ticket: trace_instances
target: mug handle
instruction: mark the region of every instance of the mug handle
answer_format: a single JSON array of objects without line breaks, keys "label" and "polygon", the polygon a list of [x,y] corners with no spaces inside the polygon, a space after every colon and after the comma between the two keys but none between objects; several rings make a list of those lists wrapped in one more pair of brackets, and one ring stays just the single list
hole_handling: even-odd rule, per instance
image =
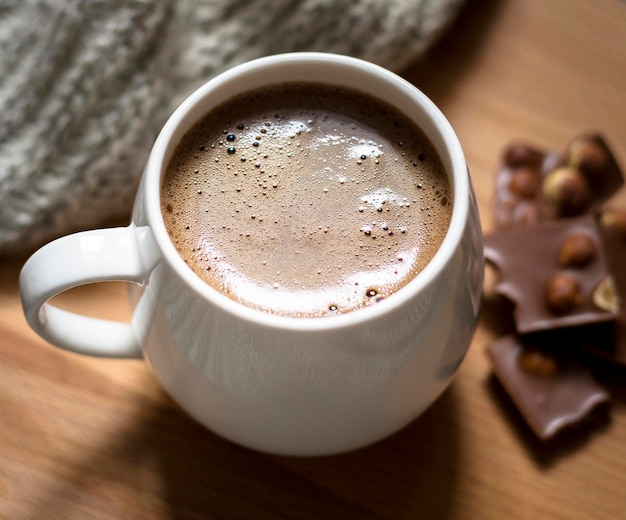
[{"label": "mug handle", "polygon": [[42,338],[59,347],[74,352],[93,356],[127,358],[142,358],[141,347],[130,324],[88,317],[63,310],[47,302],[54,296],[69,289],[89,283],[107,281],[124,281],[141,283],[144,279],[144,270],[137,250],[134,226],[128,226],[81,232],[59,238],[45,245],[33,254],[24,265],[20,274],[20,288],[23,308],[28,323]]}]

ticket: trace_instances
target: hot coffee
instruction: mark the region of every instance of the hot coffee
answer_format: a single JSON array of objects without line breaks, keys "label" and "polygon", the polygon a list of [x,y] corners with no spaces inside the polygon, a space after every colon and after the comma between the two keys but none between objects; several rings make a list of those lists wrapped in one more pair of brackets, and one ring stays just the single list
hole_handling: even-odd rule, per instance
[{"label": "hot coffee", "polygon": [[354,90],[310,83],[296,83],[262,88],[232,98],[211,111],[182,138],[168,164],[161,191],[162,212],[169,235],[182,258],[209,285],[235,301],[274,314],[298,317],[320,317],[349,312],[384,300],[412,280],[432,259],[448,230],[452,209],[451,187],[444,166],[429,139],[414,122],[391,105]]}]

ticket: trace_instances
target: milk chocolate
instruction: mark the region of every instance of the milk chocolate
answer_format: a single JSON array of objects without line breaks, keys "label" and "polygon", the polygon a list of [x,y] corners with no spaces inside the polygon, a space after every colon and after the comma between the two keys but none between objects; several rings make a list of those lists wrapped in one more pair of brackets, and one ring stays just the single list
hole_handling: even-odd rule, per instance
[{"label": "milk chocolate", "polygon": [[504,152],[498,169],[496,192],[494,201],[496,232],[484,237],[485,260],[495,267],[499,276],[494,291],[513,302],[516,333],[501,338],[488,347],[488,355],[496,376],[530,427],[540,439],[547,440],[564,428],[586,420],[598,405],[609,402],[609,392],[596,382],[589,367],[589,354],[626,367],[626,210],[603,210],[603,205],[624,183],[623,174],[604,140],[595,133],[574,139],[562,153],[551,152],[521,143],[511,145]]},{"label": "milk chocolate", "polygon": [[624,183],[623,173],[603,138],[595,133],[577,137],[560,153],[545,150],[523,143],[514,143],[507,147],[502,155],[496,177],[496,191],[494,201],[495,224],[500,229],[530,225],[545,220],[573,217],[598,210]]},{"label": "milk chocolate", "polygon": [[523,340],[514,335],[505,336],[490,345],[487,352],[497,378],[520,412],[529,426],[540,439],[547,440],[565,428],[584,421],[598,405],[610,403],[610,396],[608,391],[596,382],[591,371],[575,358],[575,352],[562,343],[555,348],[555,339],[544,334],[541,339],[527,337]]},{"label": "milk chocolate", "polygon": [[611,305],[613,292],[613,280],[609,275],[605,251],[595,219],[591,214],[573,219],[565,219],[542,222],[529,227],[510,229],[489,234],[484,237],[484,248],[485,260],[497,269],[499,277],[494,289],[498,293],[510,299],[514,304],[514,316],[517,332],[523,334],[540,331],[615,321],[619,312],[617,308]]}]

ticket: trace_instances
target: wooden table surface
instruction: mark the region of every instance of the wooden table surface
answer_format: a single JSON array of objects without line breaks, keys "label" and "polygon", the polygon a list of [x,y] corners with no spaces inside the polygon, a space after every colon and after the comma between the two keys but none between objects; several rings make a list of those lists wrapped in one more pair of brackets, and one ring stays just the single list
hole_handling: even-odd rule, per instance
[{"label": "wooden table surface", "polygon": [[[92,359],[54,349],[31,332],[22,315],[17,282],[23,259],[0,259],[0,519],[228,519],[232,518],[381,519],[626,519],[626,371],[607,367],[602,379],[614,396],[609,416],[544,446],[534,438],[493,379],[485,354],[486,346],[507,329],[508,320],[485,308],[469,353],[452,385],[422,417],[394,436],[365,449],[339,456],[308,459],[277,457],[250,451],[222,440],[187,417],[161,389],[144,362]],[[562,149],[571,138],[590,129],[603,132],[621,164],[626,166],[626,4],[617,0],[469,0],[458,21],[434,50],[404,73],[442,108],[456,129],[466,151],[479,202],[485,231],[492,229],[493,170],[500,150],[513,139],[524,139],[552,149]],[[127,319],[128,312],[123,284],[100,284],[67,293],[59,304],[90,314],[113,319]],[[617,197],[626,204],[623,190]]]}]

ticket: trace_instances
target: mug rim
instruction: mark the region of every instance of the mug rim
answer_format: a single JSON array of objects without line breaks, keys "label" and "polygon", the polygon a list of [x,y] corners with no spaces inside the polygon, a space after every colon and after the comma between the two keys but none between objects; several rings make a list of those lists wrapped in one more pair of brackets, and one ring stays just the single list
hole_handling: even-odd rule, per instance
[{"label": "mug rim", "polygon": [[[421,90],[403,78],[383,67],[361,59],[337,54],[318,52],[293,52],[262,57],[235,66],[221,73],[203,84],[187,97],[169,117],[155,141],[148,160],[142,185],[147,222],[163,259],[189,289],[226,312],[246,321],[265,326],[305,332],[310,331],[331,330],[353,326],[384,316],[405,305],[433,282],[451,260],[461,243],[469,213],[470,193],[471,187],[465,157],[457,136],[444,114]],[[452,165],[446,172],[453,188],[453,202],[451,219],[445,236],[437,251],[425,267],[407,283],[381,302],[333,316],[313,317],[297,317],[281,315],[254,308],[233,300],[212,287],[198,276],[185,262],[176,249],[166,229],[161,208],[161,186],[167,164],[166,154],[176,132],[191,112],[217,88],[233,81],[240,77],[266,68],[292,66],[337,66],[358,69],[363,73],[374,74],[394,88],[409,95],[432,122],[444,143]],[[230,97],[260,86],[256,85],[233,92]],[[202,118],[206,111],[202,110],[185,131]],[[320,79],[320,82],[343,85],[343,83]],[[364,92],[375,97],[380,97],[363,88]],[[272,84],[271,73],[266,84]],[[425,133],[432,141],[432,133]],[[402,107],[397,106],[400,111],[407,113]]]}]

